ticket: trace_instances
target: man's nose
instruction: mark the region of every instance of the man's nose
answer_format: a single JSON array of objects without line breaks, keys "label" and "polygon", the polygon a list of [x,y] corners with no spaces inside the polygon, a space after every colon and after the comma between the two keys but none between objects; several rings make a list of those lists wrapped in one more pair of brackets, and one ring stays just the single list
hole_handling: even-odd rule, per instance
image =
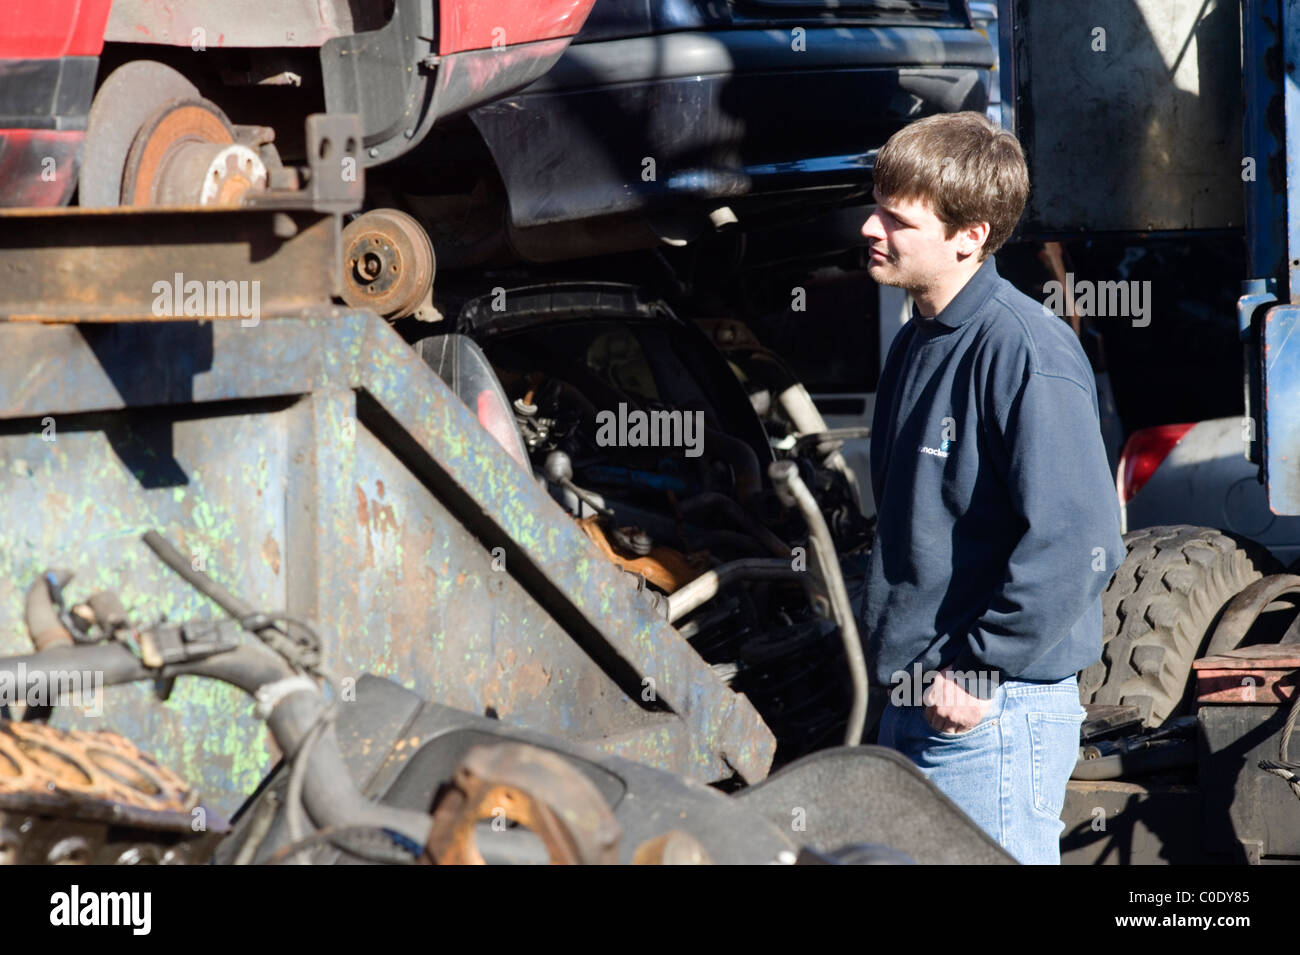
[{"label": "man's nose", "polygon": [[862,234],[865,238],[881,240],[885,238],[877,213],[873,212],[865,222],[861,230]]}]

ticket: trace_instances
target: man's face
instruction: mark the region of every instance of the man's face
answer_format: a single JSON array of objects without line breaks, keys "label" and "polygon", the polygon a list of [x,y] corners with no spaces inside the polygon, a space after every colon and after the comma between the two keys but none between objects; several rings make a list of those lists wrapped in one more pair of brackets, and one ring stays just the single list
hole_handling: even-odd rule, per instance
[{"label": "man's face", "polygon": [[889,199],[872,190],[877,206],[862,228],[862,234],[871,241],[871,253],[868,268],[869,275],[877,284],[899,287],[915,292],[924,292],[941,286],[948,277],[969,267],[982,242],[979,230],[960,229],[950,238],[945,237],[945,228],[928,201]]}]

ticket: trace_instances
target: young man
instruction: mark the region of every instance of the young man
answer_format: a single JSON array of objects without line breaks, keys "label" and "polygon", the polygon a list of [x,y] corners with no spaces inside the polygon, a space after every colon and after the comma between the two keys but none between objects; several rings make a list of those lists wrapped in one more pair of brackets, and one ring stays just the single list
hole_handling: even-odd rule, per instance
[{"label": "young man", "polygon": [[864,608],[864,626],[875,683],[891,687],[891,699],[881,718],[879,742],[906,754],[979,825],[1022,863],[1059,863],[1060,816],[1067,781],[1076,761],[1082,717],[1075,674],[1101,658],[1101,593],[1124,556],[1117,497],[1101,437],[1093,373],[1069,325],[998,276],[992,254],[1009,238],[1028,198],[1028,174],[1018,141],[976,112],[924,118],[897,132],[881,150],[874,171],[876,209],[861,230],[871,242],[870,275],[877,283],[905,288],[915,301],[911,320],[894,338],[878,386],[871,441],[872,484],[879,518]]}]

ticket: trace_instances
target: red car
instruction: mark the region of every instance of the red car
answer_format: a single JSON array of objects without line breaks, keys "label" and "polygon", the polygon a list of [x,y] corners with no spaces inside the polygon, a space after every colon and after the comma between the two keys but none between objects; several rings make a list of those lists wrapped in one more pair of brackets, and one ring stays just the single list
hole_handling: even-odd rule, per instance
[{"label": "red car", "polygon": [[[594,0],[539,0],[526,4],[497,0],[286,0],[256,4],[208,0],[25,0],[0,23],[0,206],[57,206],[77,197],[81,206],[184,204],[231,200],[262,177],[274,176],[277,159],[301,157],[305,116],[319,112],[361,114],[363,131],[361,154],[367,166],[393,160],[418,145],[435,122],[523,87],[547,71],[582,26]],[[244,146],[220,155],[231,167],[218,169],[219,187],[207,182],[217,150],[192,147]]]}]

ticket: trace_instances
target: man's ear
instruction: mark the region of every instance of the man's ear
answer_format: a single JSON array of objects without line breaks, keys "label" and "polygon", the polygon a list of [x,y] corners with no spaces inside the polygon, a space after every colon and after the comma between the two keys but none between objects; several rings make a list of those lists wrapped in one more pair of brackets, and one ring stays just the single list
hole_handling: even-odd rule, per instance
[{"label": "man's ear", "polygon": [[978,251],[984,244],[988,237],[990,230],[990,225],[986,222],[979,222],[959,232],[960,243],[959,250],[963,255],[969,255]]}]

